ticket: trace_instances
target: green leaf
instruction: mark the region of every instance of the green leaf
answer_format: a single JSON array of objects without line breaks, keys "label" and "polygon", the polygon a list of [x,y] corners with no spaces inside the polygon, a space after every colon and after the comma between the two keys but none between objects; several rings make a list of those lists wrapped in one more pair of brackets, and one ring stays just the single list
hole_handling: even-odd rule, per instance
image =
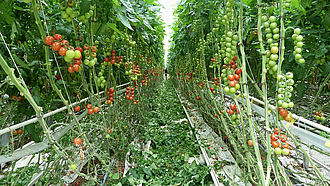
[{"label": "green leaf", "polygon": [[118,8],[120,6],[118,2],[118,0],[112,0],[112,1]]},{"label": "green leaf", "polygon": [[318,58],[322,56],[326,53],[327,53],[328,49],[327,51],[325,44],[323,42],[318,48],[316,52],[316,54],[315,58]]},{"label": "green leaf", "polygon": [[156,29],[153,28],[152,27],[147,20],[143,20],[143,24],[149,28],[153,31]]},{"label": "green leaf", "polygon": [[152,176],[152,173],[150,169],[148,168],[144,168],[143,170],[147,175]]},{"label": "green leaf", "polygon": [[122,36],[124,35],[117,29],[117,25],[114,23],[108,23],[108,26],[111,28],[116,32]]},{"label": "green leaf", "polygon": [[296,89],[297,89],[298,98],[301,98],[303,95],[306,88],[306,86],[302,83],[300,84],[298,84]]},{"label": "green leaf", "polygon": [[122,23],[124,25],[131,30],[133,30],[133,29],[130,24],[126,16],[122,15],[121,12],[117,11],[117,17]]},{"label": "green leaf", "polygon": [[12,55],[16,63],[20,66],[27,69],[30,69],[30,67],[16,55],[14,54]]},{"label": "green leaf", "polygon": [[291,5],[296,8],[304,12],[305,12],[305,9],[300,5],[300,1],[302,0],[292,0]]},{"label": "green leaf", "polygon": [[326,63],[322,66],[322,76],[327,76],[330,72],[330,62]]},{"label": "green leaf", "polygon": [[124,0],[120,0],[121,3],[125,6],[127,11],[131,13],[134,13],[134,8],[133,10],[131,3],[130,5],[130,1]]},{"label": "green leaf", "polygon": [[90,8],[91,1],[85,0],[83,0],[80,4],[80,15],[84,15],[85,13],[89,12]]},{"label": "green leaf", "polygon": [[330,26],[330,10],[329,10],[325,13],[324,17],[323,21],[324,19],[324,23],[323,23],[326,28],[329,28]]}]

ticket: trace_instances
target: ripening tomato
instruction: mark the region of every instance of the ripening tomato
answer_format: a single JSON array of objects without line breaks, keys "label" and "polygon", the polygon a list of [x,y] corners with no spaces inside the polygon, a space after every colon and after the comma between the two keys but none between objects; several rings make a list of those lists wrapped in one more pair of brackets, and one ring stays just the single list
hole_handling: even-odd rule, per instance
[{"label": "ripening tomato", "polygon": [[54,36],[54,40],[61,41],[62,39],[62,35],[58,34],[55,34]]},{"label": "ripening tomato", "polygon": [[71,67],[68,67],[68,71],[70,74],[74,73],[74,71],[73,67],[69,66]]},{"label": "ripening tomato", "polygon": [[282,117],[286,117],[288,115],[288,111],[287,111],[284,109],[283,109],[279,111],[279,113]]},{"label": "ripening tomato", "polygon": [[60,47],[59,51],[58,49],[59,55],[64,56],[66,55],[67,49],[64,48],[66,47]]},{"label": "ripening tomato", "polygon": [[288,122],[290,122],[292,120],[292,116],[293,115],[289,114],[285,117],[284,116],[284,120]]},{"label": "ripening tomato", "polygon": [[53,43],[54,37],[52,36],[46,36],[45,39],[44,39],[46,44],[48,45],[52,45]]},{"label": "ripening tomato", "polygon": [[74,145],[78,146],[79,145],[83,142],[82,141],[80,138],[75,138],[74,141]]},{"label": "ripening tomato", "polygon": [[234,112],[233,110],[229,110],[228,112],[231,116],[232,114],[233,116]]},{"label": "ripening tomato", "polygon": [[69,42],[67,40],[63,40],[60,42],[64,45],[69,46]]},{"label": "ripening tomato", "polygon": [[111,105],[109,104],[111,104],[111,100],[106,100],[107,104]]},{"label": "ripening tomato", "polygon": [[278,140],[278,136],[274,135],[276,134],[271,134],[271,136],[270,136],[272,141],[277,141]]},{"label": "ripening tomato", "polygon": [[83,50],[81,47],[80,47],[77,47],[76,50],[80,51],[82,54]]},{"label": "ripening tomato", "polygon": [[277,128],[274,128],[274,133],[275,135],[279,135],[281,133],[281,129]]},{"label": "ripening tomato", "polygon": [[89,49],[89,45],[87,44],[86,44],[83,46],[84,50],[88,50]]},{"label": "ripening tomato", "polygon": [[97,51],[97,47],[96,46],[92,46],[91,49],[92,52],[96,52]]},{"label": "ripening tomato", "polygon": [[82,109],[81,108],[80,106],[76,106],[75,109],[76,112],[78,112]]},{"label": "ripening tomato", "polygon": [[286,142],[287,140],[287,136],[283,134],[280,135],[280,139],[282,142]]},{"label": "ripening tomato", "polygon": [[92,104],[89,104],[85,107],[88,109],[92,109]]},{"label": "ripening tomato", "polygon": [[94,107],[93,112],[95,113],[99,112],[99,107]]},{"label": "ripening tomato", "polygon": [[236,83],[234,81],[230,81],[229,84],[230,87],[235,87]]},{"label": "ripening tomato", "polygon": [[80,60],[76,60],[76,63],[75,64],[80,66],[82,63],[82,61]]},{"label": "ripening tomato", "polygon": [[61,47],[61,44],[58,42],[53,42],[53,44],[51,46],[54,51],[58,51]]},{"label": "ripening tomato", "polygon": [[280,143],[276,141],[272,141],[271,143],[274,148],[276,148],[280,146]]},{"label": "ripening tomato", "polygon": [[248,140],[248,144],[249,146],[253,146],[253,140]]},{"label": "ripening tomato", "polygon": [[281,144],[282,148],[289,148],[289,144],[285,142],[286,143],[282,143],[282,146]]},{"label": "ripening tomato", "polygon": [[79,71],[79,66],[80,65],[74,64],[72,68],[73,68],[74,71]]},{"label": "ripening tomato", "polygon": [[227,77],[229,81],[233,81],[235,79],[234,76],[235,75],[228,75],[228,77]]}]

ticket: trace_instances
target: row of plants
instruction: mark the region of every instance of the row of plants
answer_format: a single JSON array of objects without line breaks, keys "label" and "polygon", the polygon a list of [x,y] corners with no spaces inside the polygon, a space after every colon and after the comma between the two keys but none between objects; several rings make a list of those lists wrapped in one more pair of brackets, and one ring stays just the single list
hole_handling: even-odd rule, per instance
[{"label": "row of plants", "polygon": [[[0,30],[1,36],[0,47],[0,125],[2,130],[19,123],[37,117],[37,122],[9,131],[10,136],[8,145],[1,146],[0,162],[4,163],[1,183],[9,185],[25,185],[43,170],[36,183],[44,185],[54,184],[99,185],[105,182],[105,175],[110,175],[107,180],[114,182],[122,177],[122,166],[130,142],[138,135],[144,120],[143,114],[149,107],[149,100],[155,94],[154,90],[161,86],[164,52],[162,43],[164,36],[163,23],[158,12],[160,7],[157,1],[74,0],[41,1],[37,0],[8,0],[0,5]],[[20,158],[30,154],[28,163],[23,168],[13,169]],[[66,108],[61,112],[43,119],[44,114],[62,107]],[[32,141],[37,144],[17,150]],[[73,179],[77,175],[77,179]]]},{"label": "row of plants", "polygon": [[[313,170],[308,176],[304,176],[317,185],[322,184],[327,185],[329,180],[324,176],[302,147],[300,142],[288,129],[295,121],[292,117],[293,112],[308,118],[318,111],[318,123],[327,124],[329,120],[329,79],[328,44],[326,40],[329,29],[329,25],[326,19],[329,14],[326,6],[327,2],[311,1],[307,2],[289,1],[280,1],[276,2],[268,1],[218,1],[214,1],[182,1],[176,10],[178,18],[173,27],[174,34],[169,57],[169,68],[173,83],[188,100],[196,105],[207,122],[218,134],[227,136],[228,145],[237,162],[249,181],[256,185],[275,185],[294,184],[290,179],[291,175],[286,174],[287,169],[281,166],[278,157],[283,156],[290,158],[294,150],[298,149],[308,158]],[[264,102],[264,119],[259,119],[252,110],[250,96],[258,98]],[[308,87],[313,87],[314,91],[304,91]],[[275,117],[275,121],[270,119],[269,112]],[[307,103],[301,104],[300,97],[309,97],[301,99]],[[312,13],[315,20],[309,19]],[[323,63],[317,60],[322,56]],[[276,109],[271,109],[270,104],[274,105]],[[288,138],[294,146],[287,143]],[[302,109],[298,106],[309,105]]]},{"label": "row of plants", "polygon": [[[210,174],[210,170],[204,162],[200,163],[195,160],[189,162],[189,158],[193,158],[200,159],[201,157],[199,146],[191,130],[190,125],[185,121],[179,122],[181,119],[186,118],[181,104],[174,90],[173,86],[169,82],[165,82],[165,87],[156,90],[157,93],[150,102],[150,112],[147,112],[144,116],[146,119],[138,138],[137,142],[139,146],[135,145],[131,145],[130,150],[130,155],[127,160],[134,163],[134,168],[130,169],[127,176],[122,181],[122,185],[136,185],[140,184],[147,185],[209,185],[212,181]],[[141,146],[151,140],[150,149],[147,151]]]}]

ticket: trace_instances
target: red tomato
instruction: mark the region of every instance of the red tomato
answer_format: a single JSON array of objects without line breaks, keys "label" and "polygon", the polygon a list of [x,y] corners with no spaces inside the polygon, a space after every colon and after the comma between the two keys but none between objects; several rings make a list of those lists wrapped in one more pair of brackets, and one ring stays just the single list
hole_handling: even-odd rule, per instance
[{"label": "red tomato", "polygon": [[82,109],[81,108],[80,106],[76,106],[75,109],[76,112],[78,112]]},{"label": "red tomato", "polygon": [[276,134],[271,134],[271,136],[270,136],[272,141],[277,141],[278,140],[278,136],[274,135]]},{"label": "red tomato", "polygon": [[287,136],[283,134],[280,135],[280,139],[282,142],[286,142],[287,140]]},{"label": "red tomato", "polygon": [[83,49],[81,47],[77,47],[76,50],[78,50],[82,53],[83,53]]},{"label": "red tomato", "polygon": [[235,73],[234,77],[237,82],[240,78],[240,75],[236,74]]},{"label": "red tomato", "polygon": [[249,146],[253,146],[253,140],[248,140],[248,144]]},{"label": "red tomato", "polygon": [[235,87],[236,83],[234,81],[230,81],[229,84],[230,87]]},{"label": "red tomato", "polygon": [[58,51],[61,47],[61,44],[58,42],[53,42],[53,44],[51,46],[54,51]]},{"label": "red tomato", "polygon": [[60,41],[61,39],[62,41],[62,35],[58,34],[55,34],[54,36],[54,40]]},{"label": "red tomato", "polygon": [[230,109],[234,111],[236,109],[236,105],[235,104],[231,104],[233,105],[230,105]]},{"label": "red tomato", "polygon": [[88,109],[88,113],[91,114],[93,114],[94,110],[93,112],[93,109]]},{"label": "red tomato", "polygon": [[74,141],[75,146],[76,145],[80,145],[82,142],[83,141],[79,138],[75,138]]},{"label": "red tomato", "polygon": [[93,110],[94,114],[95,113],[99,112],[99,107],[95,107]]},{"label": "red tomato", "polygon": [[60,42],[64,45],[69,46],[69,42],[67,40],[63,40]]},{"label": "red tomato", "polygon": [[67,49],[63,48],[65,47],[60,47],[59,51],[58,49],[59,55],[64,56],[66,55]]},{"label": "red tomato", "polygon": [[68,67],[68,71],[70,74],[74,73],[74,71],[73,67],[69,66],[71,67]]},{"label": "red tomato", "polygon": [[237,68],[239,69],[236,69],[235,73],[238,75],[241,74],[242,70],[243,69]]},{"label": "red tomato", "polygon": [[233,110],[229,110],[228,112],[231,116],[232,114],[233,116],[234,112]]},{"label": "red tomato", "polygon": [[274,148],[276,148],[280,146],[280,143],[276,141],[272,141],[271,143]]},{"label": "red tomato", "polygon": [[22,129],[18,129],[20,130],[17,130],[17,134],[22,134],[23,133]]},{"label": "red tomato", "polygon": [[229,81],[233,81],[235,79],[234,76],[235,75],[228,75],[228,79]]},{"label": "red tomato", "polygon": [[281,133],[281,129],[277,128],[274,128],[274,133],[275,135],[279,135]]},{"label": "red tomato", "polygon": [[52,45],[53,43],[54,37],[52,36],[46,36],[45,39],[45,43],[48,45]]},{"label": "red tomato", "polygon": [[92,105],[90,104],[89,104],[85,107],[88,109],[92,109]]},{"label": "red tomato", "polygon": [[75,71],[79,71],[79,65],[75,64],[73,66],[73,70]]}]

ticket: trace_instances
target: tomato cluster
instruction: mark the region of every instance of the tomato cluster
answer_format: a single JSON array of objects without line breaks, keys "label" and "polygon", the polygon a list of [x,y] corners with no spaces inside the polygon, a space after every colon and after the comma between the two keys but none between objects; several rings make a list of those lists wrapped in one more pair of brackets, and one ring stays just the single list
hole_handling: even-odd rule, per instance
[{"label": "tomato cluster", "polygon": [[147,86],[147,79],[145,74],[143,74],[143,80],[141,82],[143,86]]},{"label": "tomato cluster", "polygon": [[274,149],[276,154],[280,154],[287,155],[290,153],[289,148],[289,144],[285,141],[287,141],[287,136],[283,134],[281,134],[281,129],[277,128],[276,128],[272,131],[274,131],[271,135],[271,144]]},{"label": "tomato cluster", "polygon": [[325,119],[324,115],[320,109],[319,111],[315,112],[315,119],[318,120],[324,121]]},{"label": "tomato cluster", "polygon": [[24,130],[21,129],[13,131],[13,135],[18,135],[23,133],[23,131]]},{"label": "tomato cluster", "polygon": [[205,82],[202,83],[197,86],[201,89],[204,88],[205,84]]},{"label": "tomato cluster", "polygon": [[112,88],[110,88],[108,92],[105,93],[107,94],[106,97],[109,98],[105,100],[105,103],[109,105],[111,104],[114,99],[113,97],[114,95],[115,90]]},{"label": "tomato cluster", "polygon": [[134,97],[134,92],[135,94],[134,90],[136,90],[132,87],[133,88],[127,87],[126,88],[126,99],[129,100],[133,101]]},{"label": "tomato cluster", "polygon": [[90,114],[91,116],[91,114],[99,112],[99,107],[94,107],[93,109],[92,104],[88,104],[86,107],[88,110],[88,114]]},{"label": "tomato cluster", "polygon": [[303,58],[301,54],[302,50],[302,48],[304,44],[302,41],[303,40],[303,36],[301,34],[300,36],[301,30],[298,28],[297,27],[294,31],[294,35],[293,33],[292,38],[294,41],[294,46],[295,44],[293,54],[295,57],[295,61],[296,61],[302,64],[303,63],[305,63],[305,59]]},{"label": "tomato cluster", "polygon": [[237,70],[237,64],[236,62],[237,58],[235,55],[232,60],[229,64],[230,65],[228,69],[226,65],[223,65],[223,67],[221,77],[223,78],[225,86],[224,89],[225,92],[230,95],[236,93],[239,88],[240,90],[239,78],[240,80],[240,75],[242,71],[239,67]]},{"label": "tomato cluster", "polygon": [[86,44],[83,46],[84,52],[85,57],[84,64],[89,66],[90,67],[94,66],[96,64],[97,60],[97,55],[96,50],[97,52],[97,47],[95,46],[91,46],[91,47],[87,44]]},{"label": "tomato cluster", "polygon": [[230,107],[230,109],[225,111],[227,112],[227,113],[231,115],[231,118],[230,119],[233,125],[238,125],[239,123],[239,114],[240,112],[238,106],[237,108],[235,104],[231,104]]},{"label": "tomato cluster", "polygon": [[80,21],[84,23],[88,23],[87,22],[90,17],[94,15],[95,6],[90,6],[88,11],[86,13],[78,15],[79,13],[78,8],[78,6],[76,10],[74,0],[68,0],[66,4],[62,4],[60,7],[61,13],[62,18],[66,20],[68,22],[72,22],[77,16],[78,21]]},{"label": "tomato cluster", "polygon": [[[293,77],[293,73],[291,72],[287,72],[284,76],[284,74],[279,75],[278,78],[278,93],[277,97],[278,101],[278,105],[279,107],[283,107],[285,109],[294,107],[294,104],[290,99],[292,96],[294,82]],[[282,118],[280,117],[280,119],[284,119]],[[282,114],[281,116],[283,117]],[[291,113],[290,114],[291,116]]]}]

